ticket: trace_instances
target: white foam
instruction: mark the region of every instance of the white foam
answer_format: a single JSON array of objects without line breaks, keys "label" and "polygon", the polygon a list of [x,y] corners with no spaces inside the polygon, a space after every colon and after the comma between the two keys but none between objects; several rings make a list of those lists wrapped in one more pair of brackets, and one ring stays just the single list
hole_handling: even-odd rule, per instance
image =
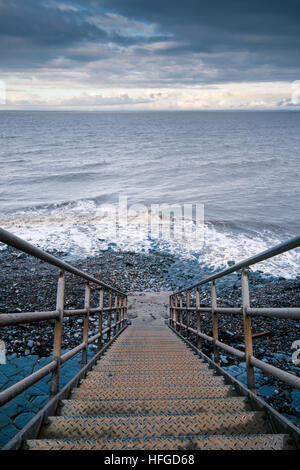
[{"label": "white foam", "polygon": [[[195,258],[216,270],[226,267],[229,260],[237,262],[272,247],[288,238],[281,239],[272,232],[267,231],[255,234],[241,233],[211,224],[206,224],[204,231],[204,241],[180,241],[158,237],[149,236],[147,218],[141,224],[141,217],[137,222],[133,215],[126,227],[120,223],[116,226],[113,212],[104,216],[98,210],[96,203],[92,200],[87,200],[22,211],[11,216],[2,217],[1,226],[29,242],[49,252],[56,250],[64,252],[73,257],[83,258],[98,255],[100,250],[105,250],[110,247],[115,250],[141,252],[147,252],[151,249],[160,252],[165,252],[185,258]],[[294,250],[256,265],[257,269],[269,274],[291,278],[299,274],[300,250]]]}]

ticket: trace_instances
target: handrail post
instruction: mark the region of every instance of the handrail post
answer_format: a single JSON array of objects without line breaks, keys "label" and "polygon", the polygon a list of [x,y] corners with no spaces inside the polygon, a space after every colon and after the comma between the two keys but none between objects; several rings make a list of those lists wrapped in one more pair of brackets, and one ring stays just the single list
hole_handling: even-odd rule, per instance
[{"label": "handrail post", "polygon": [[65,284],[65,275],[62,270],[59,275],[57,289],[56,309],[59,313],[59,318],[55,322],[54,332],[53,349],[53,358],[56,362],[56,367],[52,374],[50,388],[50,399],[58,393],[60,384],[60,371],[62,338],[63,330],[64,308]]},{"label": "handrail post", "polygon": [[200,334],[201,330],[201,315],[199,310],[198,310],[200,307],[200,291],[197,287],[196,292],[196,305],[197,323],[197,348],[200,350],[202,346],[201,343],[201,338],[199,334]]},{"label": "handrail post", "polygon": [[186,292],[186,310],[186,334],[187,340],[190,336],[189,328],[190,326],[190,311],[188,310],[190,307],[190,292],[188,289]]},{"label": "handrail post", "polygon": [[243,316],[244,328],[245,350],[246,358],[247,380],[248,388],[255,393],[255,378],[254,369],[250,362],[251,357],[253,354],[252,337],[251,318],[247,314],[247,310],[250,306],[249,282],[248,275],[248,270],[244,268],[242,271],[242,298]]},{"label": "handrail post", "polygon": [[125,311],[126,299],[124,295],[122,298],[122,309],[121,311],[122,315],[122,319],[121,328],[123,328],[125,324]]},{"label": "handrail post", "polygon": [[175,310],[176,304],[176,297],[175,295],[172,299],[172,324],[174,329],[175,327],[175,316],[176,308]]},{"label": "handrail post", "polygon": [[124,324],[127,321],[128,317],[128,297],[126,294],[125,299],[125,303],[124,318]]},{"label": "handrail post", "polygon": [[114,306],[115,308],[113,318],[113,323],[115,324],[113,332],[114,333],[113,336],[116,336],[117,330],[118,313],[118,310],[116,309],[118,306],[119,299],[117,294],[115,294],[115,299]]},{"label": "handrail post", "polygon": [[88,342],[89,320],[90,299],[90,295],[91,289],[89,283],[87,283],[85,289],[85,294],[84,307],[87,311],[85,314],[84,318],[83,327],[83,342],[85,346],[82,352],[82,358],[81,367],[83,367],[87,364],[88,348]]},{"label": "handrail post", "polygon": [[121,328],[122,312],[122,298],[119,294],[118,299],[118,307],[119,305],[118,314],[117,320],[118,322],[118,332],[119,332]]},{"label": "handrail post", "polygon": [[217,364],[219,364],[220,360],[219,355],[219,349],[216,344],[216,341],[218,341],[218,316],[215,310],[217,307],[217,300],[216,285],[215,281],[212,281],[211,291],[212,303],[212,316],[213,336],[213,340],[214,340],[213,344],[214,354],[214,359]]},{"label": "handrail post", "polygon": [[175,295],[174,300],[174,327],[177,332],[178,328],[178,324],[177,326],[178,318],[178,309],[177,311],[178,304],[178,300],[177,295]]},{"label": "handrail post", "polygon": [[170,296],[169,299],[169,318],[170,324],[172,327],[172,309],[173,303],[172,296]]},{"label": "handrail post", "polygon": [[122,296],[120,296],[119,301],[120,308],[119,313],[119,322],[120,320],[119,329],[120,332],[120,328],[121,330],[123,326],[123,318],[124,310],[123,306],[124,304],[124,300]]},{"label": "handrail post", "polygon": [[100,290],[99,303],[99,307],[101,310],[99,313],[98,327],[98,331],[100,334],[100,336],[98,340],[98,351],[101,349],[102,345],[102,339],[103,321],[103,310],[104,294],[104,290],[102,287]]},{"label": "handrail post", "polygon": [[182,311],[183,305],[183,297],[182,293],[180,293],[179,298],[180,314],[180,332],[181,336],[183,332],[183,309]]},{"label": "handrail post", "polygon": [[[111,338],[111,324],[112,312],[110,309],[107,314],[107,328],[109,328],[107,335],[108,340],[112,339]],[[112,307],[112,292],[113,291],[109,290],[108,297],[108,308],[111,309]]]}]

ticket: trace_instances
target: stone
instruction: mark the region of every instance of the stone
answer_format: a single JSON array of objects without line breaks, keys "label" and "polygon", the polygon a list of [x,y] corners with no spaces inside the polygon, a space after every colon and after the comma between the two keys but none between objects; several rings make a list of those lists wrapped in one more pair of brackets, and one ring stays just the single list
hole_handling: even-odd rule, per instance
[{"label": "stone", "polygon": [[46,405],[48,401],[48,396],[44,395],[40,395],[35,398],[34,399],[32,402],[33,405],[39,409],[40,409]]},{"label": "stone", "polygon": [[18,429],[13,425],[9,425],[11,426],[7,426],[2,429],[1,428],[0,439],[0,448],[1,448],[7,444],[18,432]]},{"label": "stone", "polygon": [[299,390],[296,389],[291,392],[292,403],[294,408],[298,411],[300,411],[300,390]]},{"label": "stone", "polygon": [[227,364],[228,364],[229,361],[227,359],[224,355],[220,355],[220,359],[222,363]]},{"label": "stone", "polygon": [[0,370],[0,389],[6,388],[5,387],[8,381],[8,379]]},{"label": "stone", "polygon": [[12,363],[8,363],[4,365],[1,365],[1,373],[5,375],[7,378],[11,378],[18,374],[20,371],[20,369],[13,364]]},{"label": "stone", "polygon": [[242,371],[239,366],[234,365],[227,367],[224,367],[224,369],[231,375],[235,377],[242,373]]},{"label": "stone", "polygon": [[243,373],[239,375],[235,378],[239,381],[245,385],[247,385],[247,374],[245,373]]},{"label": "stone", "polygon": [[31,412],[24,412],[17,417],[14,422],[16,426],[20,429],[22,429],[30,420],[34,418],[35,414]]},{"label": "stone", "polygon": [[14,400],[6,404],[1,407],[1,412],[7,416],[7,417],[11,418],[15,416],[19,413],[20,409],[20,405],[18,405]]},{"label": "stone", "polygon": [[273,395],[274,391],[275,393],[275,388],[274,386],[264,385],[258,389],[258,394],[263,396],[267,398],[268,398]]},{"label": "stone", "polygon": [[5,414],[1,412],[0,415],[0,429],[6,426],[11,425],[13,424],[10,418]]}]

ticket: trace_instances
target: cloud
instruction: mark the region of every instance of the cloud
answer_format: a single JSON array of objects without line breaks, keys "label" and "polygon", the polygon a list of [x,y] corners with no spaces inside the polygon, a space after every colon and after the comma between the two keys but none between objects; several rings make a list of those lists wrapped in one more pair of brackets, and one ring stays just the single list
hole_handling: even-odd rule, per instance
[{"label": "cloud", "polygon": [[[84,94],[98,97],[98,106],[118,106],[111,103],[105,104],[106,95],[98,93],[98,89],[119,89],[118,96],[120,108],[127,106],[156,106],[157,101],[139,95],[139,102],[125,102],[134,98],[125,90],[157,90],[177,88],[182,92],[176,98],[172,90],[168,99],[159,101],[161,106],[190,106],[194,109],[193,98],[199,107],[207,105],[194,96],[190,101],[190,91],[184,99],[182,90],[197,87],[245,83],[265,82],[265,95],[268,96],[267,83],[292,82],[300,78],[300,4],[298,0],[255,0],[242,2],[238,0],[214,0],[206,1],[194,0],[152,1],[129,0],[0,0],[0,78],[8,83],[8,88],[15,88],[25,97],[19,101],[26,104],[30,96],[34,107],[37,87],[50,97],[55,96],[53,103],[64,103],[64,89],[81,89],[83,103]],[[262,98],[239,101],[237,94],[231,96],[224,92],[224,96],[218,95],[221,103],[229,103],[230,99],[256,107],[271,102]],[[291,107],[288,101],[289,95],[278,90],[276,102],[279,107]],[[218,107],[218,103],[210,96],[212,107]],[[39,98],[38,107],[43,100],[39,93]],[[95,106],[86,101],[86,106]],[[49,104],[45,95],[44,102]],[[77,95],[73,93],[74,101]]]}]

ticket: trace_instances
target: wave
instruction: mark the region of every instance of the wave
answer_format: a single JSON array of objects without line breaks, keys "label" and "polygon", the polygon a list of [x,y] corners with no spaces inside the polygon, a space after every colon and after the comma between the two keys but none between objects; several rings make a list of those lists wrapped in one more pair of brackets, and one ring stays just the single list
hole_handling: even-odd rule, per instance
[{"label": "wave", "polygon": [[[117,219],[114,205],[110,204],[104,214],[98,203],[107,201],[107,195],[95,199],[80,200],[42,206],[8,215],[2,217],[1,226],[31,243],[51,252],[56,250],[63,251],[70,259],[96,256],[103,250],[111,249],[119,251],[130,251],[147,253],[151,250],[158,252],[171,254],[177,257],[198,260],[199,264],[203,263],[213,270],[219,270],[227,266],[229,261],[237,262],[254,255],[288,239],[291,235],[281,230],[277,227],[266,227],[262,230],[253,227],[249,228],[233,222],[229,224],[225,221],[205,221],[203,241],[201,238],[178,240],[169,237],[168,227],[172,223],[172,219],[164,221],[166,230],[161,233],[155,234],[149,230],[148,219],[149,214],[145,213],[142,217],[133,214],[129,216],[127,224]],[[264,273],[287,278],[293,278],[299,274],[300,250],[294,250],[258,264],[254,267]],[[152,214],[155,222],[160,223],[159,216]],[[190,225],[195,227],[195,221],[189,220]],[[1,250],[6,247],[1,244]]]}]

